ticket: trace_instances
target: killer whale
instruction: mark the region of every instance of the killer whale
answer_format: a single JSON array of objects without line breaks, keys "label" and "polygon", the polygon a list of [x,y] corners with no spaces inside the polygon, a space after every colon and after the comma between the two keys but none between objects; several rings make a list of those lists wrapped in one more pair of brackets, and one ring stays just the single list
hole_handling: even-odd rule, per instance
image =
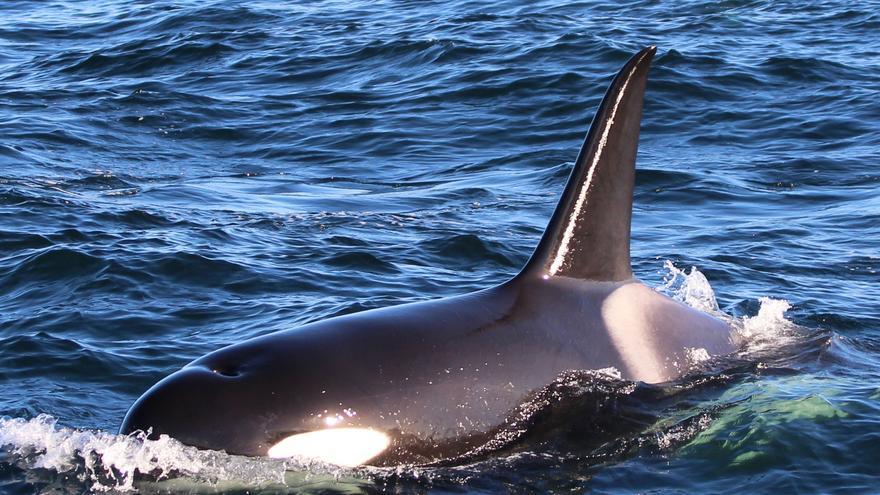
[{"label": "killer whale", "polygon": [[304,456],[344,465],[413,463],[426,464],[463,456],[481,446],[523,400],[568,370],[615,368],[624,379],[655,383],[673,380],[687,371],[695,349],[716,356],[734,351],[728,324],[663,296],[635,279],[631,270],[629,244],[636,155],[647,74],[656,48],[651,46],[634,55],[616,75],[598,109],[556,209],[534,253],[519,274],[497,286],[469,294],[346,315],[251,339],[207,354],[157,383],[135,402],[124,419],[119,432],[149,431],[152,436],[166,434],[193,446],[245,455]]}]

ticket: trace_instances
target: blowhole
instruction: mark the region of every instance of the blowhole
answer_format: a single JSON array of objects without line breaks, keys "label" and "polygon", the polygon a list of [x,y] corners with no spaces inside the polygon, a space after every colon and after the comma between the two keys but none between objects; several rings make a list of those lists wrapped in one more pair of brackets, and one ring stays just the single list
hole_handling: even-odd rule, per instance
[{"label": "blowhole", "polygon": [[212,372],[221,376],[228,377],[236,377],[240,375],[240,372],[234,368],[230,367],[215,367],[210,369]]}]

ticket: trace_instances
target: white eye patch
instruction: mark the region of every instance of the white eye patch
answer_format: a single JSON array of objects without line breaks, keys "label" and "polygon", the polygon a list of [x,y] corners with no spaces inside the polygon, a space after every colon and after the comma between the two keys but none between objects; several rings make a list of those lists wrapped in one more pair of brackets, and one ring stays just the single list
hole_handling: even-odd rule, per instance
[{"label": "white eye patch", "polygon": [[276,458],[302,457],[342,466],[351,467],[362,465],[382,452],[390,445],[390,438],[385,434],[368,428],[329,428],[290,436],[283,439],[270,448],[268,452],[269,457]]}]

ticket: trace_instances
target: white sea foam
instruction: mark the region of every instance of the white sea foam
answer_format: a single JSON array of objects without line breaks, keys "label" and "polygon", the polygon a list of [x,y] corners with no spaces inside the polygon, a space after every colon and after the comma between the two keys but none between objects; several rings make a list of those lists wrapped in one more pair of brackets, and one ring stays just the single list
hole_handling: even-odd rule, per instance
[{"label": "white sea foam", "polygon": [[286,485],[291,488],[287,474],[293,472],[333,480],[345,473],[338,467],[305,461],[252,458],[228,455],[222,452],[200,450],[183,444],[164,435],[157,440],[148,440],[142,433],[128,436],[111,434],[103,431],[79,430],[59,426],[56,419],[46,414],[29,420],[18,418],[8,419],[0,418],[0,447],[9,452],[13,461],[20,467],[26,469],[45,469],[74,476],[85,484],[90,491],[135,491],[135,480],[145,478],[155,482],[175,477],[183,477],[196,484],[215,486],[239,482],[244,486],[254,487],[278,485]]}]

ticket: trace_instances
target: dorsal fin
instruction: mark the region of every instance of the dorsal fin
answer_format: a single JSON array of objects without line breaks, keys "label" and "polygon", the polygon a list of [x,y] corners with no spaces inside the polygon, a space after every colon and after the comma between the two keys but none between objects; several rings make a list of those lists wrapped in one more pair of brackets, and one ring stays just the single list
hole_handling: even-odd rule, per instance
[{"label": "dorsal fin", "polygon": [[621,281],[632,277],[630,258],[630,233],[636,156],[647,75],[656,47],[652,46],[640,51],[627,62],[614,79],[598,109],[562,196],[537,248],[524,269],[521,275],[560,276],[601,281]]}]

